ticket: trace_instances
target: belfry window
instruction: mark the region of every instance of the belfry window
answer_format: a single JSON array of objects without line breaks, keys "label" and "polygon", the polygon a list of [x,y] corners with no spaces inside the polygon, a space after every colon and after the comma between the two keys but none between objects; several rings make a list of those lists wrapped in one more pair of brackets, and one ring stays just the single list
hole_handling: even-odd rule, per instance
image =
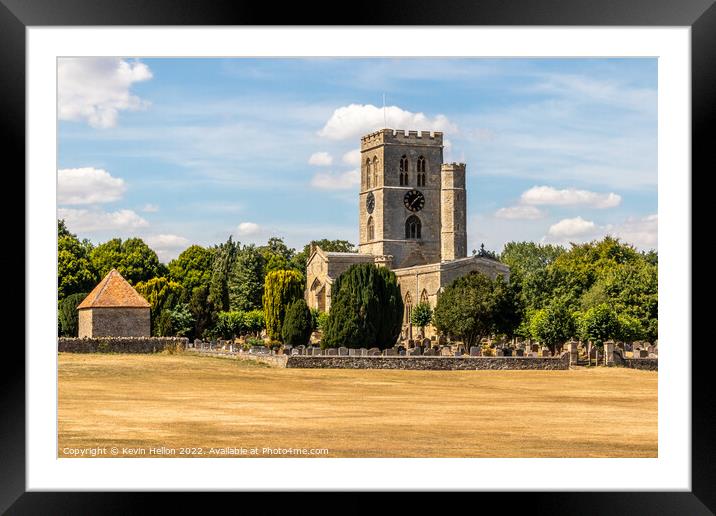
[{"label": "belfry window", "polygon": [[421,186],[424,187],[426,184],[426,161],[424,157],[420,156],[417,161],[417,186]]},{"label": "belfry window", "polygon": [[378,158],[374,156],[373,163],[373,183],[376,188],[378,185],[378,168],[379,170],[378,162]]},{"label": "belfry window", "polygon": [[411,215],[406,221],[405,226],[405,239],[421,239],[421,222],[419,218],[415,215]]},{"label": "belfry window", "polygon": [[407,156],[403,155],[400,160],[400,165],[399,169],[400,175],[400,186],[408,186],[408,168],[409,164]]},{"label": "belfry window", "polygon": [[371,188],[371,178],[370,161],[369,157],[366,161],[365,170],[366,168],[366,188]]},{"label": "belfry window", "polygon": [[373,241],[374,239],[374,222],[372,217],[369,217],[367,224],[367,240],[369,241]]}]

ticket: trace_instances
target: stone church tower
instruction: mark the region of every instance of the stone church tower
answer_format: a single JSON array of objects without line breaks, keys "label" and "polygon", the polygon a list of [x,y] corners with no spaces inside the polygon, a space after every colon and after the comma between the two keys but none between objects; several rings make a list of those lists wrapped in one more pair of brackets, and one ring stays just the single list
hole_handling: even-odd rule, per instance
[{"label": "stone church tower", "polygon": [[439,132],[396,131],[384,129],[361,137],[361,186],[359,196],[359,222],[360,228],[359,253],[392,256],[392,267],[399,268],[434,263],[466,256],[466,227],[465,164],[443,165],[443,135]]},{"label": "stone church tower", "polygon": [[411,310],[422,301],[434,307],[442,289],[460,276],[478,272],[493,278],[499,275],[509,279],[509,268],[498,261],[478,256],[467,256],[466,167],[464,163],[443,164],[443,133],[437,132],[382,129],[361,137],[361,181],[359,195],[359,244],[357,253],[343,253],[327,252],[315,246],[307,263],[307,286],[305,296],[309,306],[323,311],[330,310],[333,281],[353,264],[370,263],[390,268],[396,274],[404,304],[404,335],[412,339]]}]

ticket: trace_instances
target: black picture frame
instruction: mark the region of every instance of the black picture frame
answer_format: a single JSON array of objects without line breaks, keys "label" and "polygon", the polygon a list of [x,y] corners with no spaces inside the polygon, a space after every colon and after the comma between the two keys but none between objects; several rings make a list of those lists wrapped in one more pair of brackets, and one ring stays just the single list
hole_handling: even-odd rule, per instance
[{"label": "black picture frame", "polygon": [[[487,25],[510,26],[533,25],[568,26],[691,26],[692,77],[692,182],[713,169],[713,141],[708,130],[716,117],[716,0],[553,0],[423,1],[373,3],[351,9],[346,3],[277,4],[246,2],[187,0],[123,0],[0,0],[0,92],[0,122],[7,156],[14,156],[17,170],[25,170],[25,29],[30,26],[139,25],[343,25],[347,19],[353,25]],[[716,462],[713,440],[714,404],[711,395],[713,360],[692,361],[692,491],[686,492],[569,492],[479,493],[481,503],[490,497],[506,510],[525,508],[532,514],[713,514],[716,508]],[[25,492],[25,350],[13,335],[3,350],[0,402],[0,511],[10,514],[72,514],[137,513],[150,512],[150,499],[159,498],[165,513],[179,506],[185,510],[196,504],[206,510],[205,502],[180,493],[133,493]],[[354,496],[353,508],[371,510],[373,501]],[[705,259],[685,249],[684,255],[693,267]],[[201,499],[210,496],[216,505],[227,497],[216,493],[204,493]],[[692,337],[686,334],[683,346],[691,346]]]}]

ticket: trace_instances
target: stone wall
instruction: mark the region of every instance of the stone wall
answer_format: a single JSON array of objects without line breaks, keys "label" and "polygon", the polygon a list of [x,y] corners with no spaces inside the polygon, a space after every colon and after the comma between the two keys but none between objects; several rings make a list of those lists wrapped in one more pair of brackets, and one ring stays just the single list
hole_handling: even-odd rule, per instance
[{"label": "stone wall", "polygon": [[71,338],[59,337],[58,342],[58,352],[77,353],[152,353],[164,351],[165,349],[178,351],[186,349],[189,340],[184,337],[109,337],[87,338]]},{"label": "stone wall", "polygon": [[658,358],[625,358],[619,349],[615,349],[613,354],[614,358],[614,364],[621,367],[643,370],[658,371]]},{"label": "stone wall", "polygon": [[318,356],[290,355],[286,363],[286,368],[333,368],[356,369],[392,369],[415,370],[569,370],[569,354],[565,353],[560,357],[546,357],[542,358],[524,357],[475,357],[463,356],[459,357],[441,356]]},{"label": "stone wall", "polygon": [[[112,337],[116,336],[127,337],[147,337],[151,336],[150,315],[150,308],[110,307],[95,307],[84,309],[79,311],[80,322],[79,337]],[[92,312],[89,317],[82,312]],[[87,333],[87,329],[91,329],[91,333]]]}]

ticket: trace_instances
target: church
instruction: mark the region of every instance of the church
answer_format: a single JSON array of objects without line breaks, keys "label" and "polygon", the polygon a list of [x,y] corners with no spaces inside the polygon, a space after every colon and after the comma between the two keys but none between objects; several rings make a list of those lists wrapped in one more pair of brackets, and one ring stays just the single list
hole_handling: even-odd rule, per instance
[{"label": "church", "polygon": [[306,300],[310,308],[329,311],[331,303],[331,287],[334,280],[352,265],[358,263],[371,263],[389,268],[396,274],[405,306],[403,335],[412,339],[415,329],[410,325],[411,309],[420,302],[427,302],[434,308],[440,291],[458,277],[473,272],[480,272],[494,279],[499,274],[509,280],[509,268],[500,262],[483,257],[467,255],[466,168],[465,163],[443,163],[443,133],[382,129],[361,137],[361,180],[359,196],[359,244],[357,253],[327,252],[315,245],[307,262]]}]

